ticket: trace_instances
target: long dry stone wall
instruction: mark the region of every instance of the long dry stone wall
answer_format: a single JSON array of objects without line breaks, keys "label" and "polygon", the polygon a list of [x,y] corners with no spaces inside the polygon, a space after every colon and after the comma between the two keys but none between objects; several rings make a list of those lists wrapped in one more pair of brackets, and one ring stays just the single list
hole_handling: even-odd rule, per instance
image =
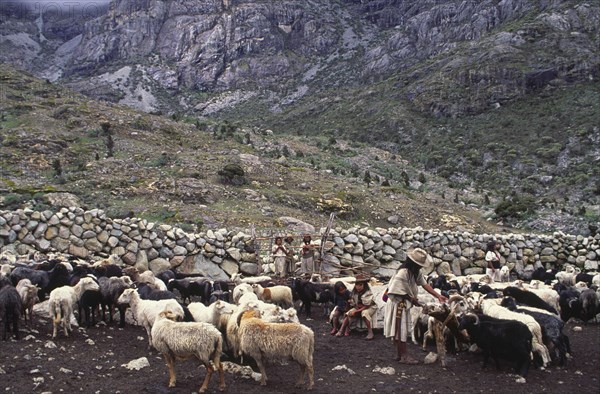
[{"label": "long dry stone wall", "polygon": [[[73,207],[40,212],[29,209],[13,211],[0,211],[0,249],[12,249],[18,254],[25,254],[34,250],[42,252],[65,252],[84,259],[115,254],[127,265],[134,266],[142,271],[150,270],[157,273],[176,266],[180,272],[201,273],[216,279],[225,279],[238,272],[248,275],[257,275],[272,269],[269,256],[259,256],[249,247],[253,238],[247,233],[219,229],[193,234],[169,225],[152,223],[139,218],[111,219],[100,209],[86,210]],[[486,264],[484,259],[486,243],[492,239],[502,242],[501,252],[504,262],[515,272],[525,274],[541,266],[548,268],[570,263],[586,271],[597,271],[600,258],[600,235],[587,237],[555,233],[551,235],[521,234],[476,234],[415,228],[356,228],[332,230],[323,247],[325,254],[322,270],[333,274],[346,275],[361,270],[387,277],[391,277],[406,258],[406,251],[412,247],[422,247],[430,253],[434,264],[428,269],[443,273],[465,274],[484,273]]]}]

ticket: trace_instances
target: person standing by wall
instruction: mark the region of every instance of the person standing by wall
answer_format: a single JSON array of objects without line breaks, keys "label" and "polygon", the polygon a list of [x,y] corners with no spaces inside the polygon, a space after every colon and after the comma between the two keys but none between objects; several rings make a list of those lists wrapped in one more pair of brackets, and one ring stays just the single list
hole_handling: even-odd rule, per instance
[{"label": "person standing by wall", "polygon": [[284,245],[287,251],[286,258],[286,269],[288,274],[292,274],[295,272],[296,268],[295,264],[294,257],[293,243],[294,239],[292,235],[287,235],[284,239]]},{"label": "person standing by wall", "polygon": [[285,277],[286,273],[286,256],[288,251],[283,245],[283,241],[282,237],[275,237],[275,244],[272,249],[272,255],[274,258],[275,271],[275,275],[279,277]]},{"label": "person standing by wall", "polygon": [[407,255],[408,259],[400,267],[395,275],[389,283],[387,292],[388,298],[386,304],[384,322],[384,336],[387,338],[392,338],[397,350],[397,359],[400,363],[409,365],[418,364],[418,361],[410,356],[407,349],[407,340],[412,326],[410,316],[410,308],[413,306],[420,306],[418,299],[418,286],[420,286],[443,303],[448,299],[439,294],[427,283],[425,278],[420,269],[427,265],[429,257],[426,251],[420,248],[416,248],[408,251]]},{"label": "person standing by wall", "polygon": [[501,281],[500,265],[501,257],[499,252],[500,244],[499,242],[492,240],[487,244],[485,259],[487,263],[486,274],[489,275],[492,280],[492,283],[497,281]]},{"label": "person standing by wall", "polygon": [[303,244],[300,252],[301,262],[301,274],[313,274],[315,270],[314,263],[314,257],[315,247],[312,243],[312,239],[309,234],[305,234],[303,238]]}]

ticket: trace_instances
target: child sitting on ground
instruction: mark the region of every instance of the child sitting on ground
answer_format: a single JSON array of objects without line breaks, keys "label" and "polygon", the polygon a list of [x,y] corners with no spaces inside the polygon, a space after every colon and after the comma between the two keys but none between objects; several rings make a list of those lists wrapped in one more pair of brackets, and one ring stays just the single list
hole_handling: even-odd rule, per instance
[{"label": "child sitting on ground", "polygon": [[377,310],[376,304],[373,298],[373,294],[368,284],[369,279],[366,275],[360,274],[356,276],[354,288],[351,294],[350,306],[353,307],[346,314],[342,326],[335,336],[339,337],[343,336],[349,336],[349,326],[351,321],[359,317],[363,319],[368,330],[368,334],[365,339],[371,341],[374,337],[372,327],[372,319]]},{"label": "child sitting on ground", "polygon": [[343,282],[337,281],[334,285],[334,309],[332,315],[332,321],[333,327],[330,334],[335,335],[338,331],[339,322],[340,316],[344,315],[348,309],[349,305],[348,302],[351,296],[351,294]]}]

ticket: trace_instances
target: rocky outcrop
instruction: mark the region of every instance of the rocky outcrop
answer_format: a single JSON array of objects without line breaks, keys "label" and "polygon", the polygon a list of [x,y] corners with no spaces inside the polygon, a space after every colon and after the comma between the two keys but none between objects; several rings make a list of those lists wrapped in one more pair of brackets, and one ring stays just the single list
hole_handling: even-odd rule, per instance
[{"label": "rocky outcrop", "polygon": [[[12,212],[0,211],[0,245],[2,249],[12,248],[19,254],[26,254],[32,251],[57,251],[71,254],[81,258],[113,254],[119,256],[124,264],[134,266],[141,271],[150,270],[157,273],[176,266],[181,273],[200,273],[215,279],[225,279],[238,272],[248,275],[257,275],[263,272],[272,272],[268,246],[258,256],[250,234],[222,229],[192,234],[170,225],[151,223],[142,219],[110,219],[99,209],[87,211],[72,207],[53,211],[16,210]],[[551,235],[523,234],[509,234],[497,235],[405,228],[355,228],[331,231],[322,248],[324,255],[323,271],[335,274],[352,274],[360,270],[387,277],[391,277],[406,258],[406,251],[412,247],[422,247],[430,253],[434,262],[429,271],[436,270],[440,273],[469,274],[485,272],[485,246],[491,238],[501,241],[502,262],[518,273],[531,272],[538,267],[548,268],[570,263],[584,270],[597,270],[600,259],[600,235],[586,237],[555,233]]]}]

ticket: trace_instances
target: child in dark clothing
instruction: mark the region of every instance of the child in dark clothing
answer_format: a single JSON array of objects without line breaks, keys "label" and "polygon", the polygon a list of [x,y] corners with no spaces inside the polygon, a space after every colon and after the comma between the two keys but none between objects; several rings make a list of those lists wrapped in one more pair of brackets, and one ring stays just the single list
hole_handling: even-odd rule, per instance
[{"label": "child in dark clothing", "polygon": [[351,292],[347,288],[343,282],[339,281],[334,284],[334,307],[332,320],[333,322],[333,327],[330,333],[331,335],[335,335],[338,331],[339,327],[339,320],[340,316],[344,316],[347,311],[349,306],[348,302],[351,296]]}]

